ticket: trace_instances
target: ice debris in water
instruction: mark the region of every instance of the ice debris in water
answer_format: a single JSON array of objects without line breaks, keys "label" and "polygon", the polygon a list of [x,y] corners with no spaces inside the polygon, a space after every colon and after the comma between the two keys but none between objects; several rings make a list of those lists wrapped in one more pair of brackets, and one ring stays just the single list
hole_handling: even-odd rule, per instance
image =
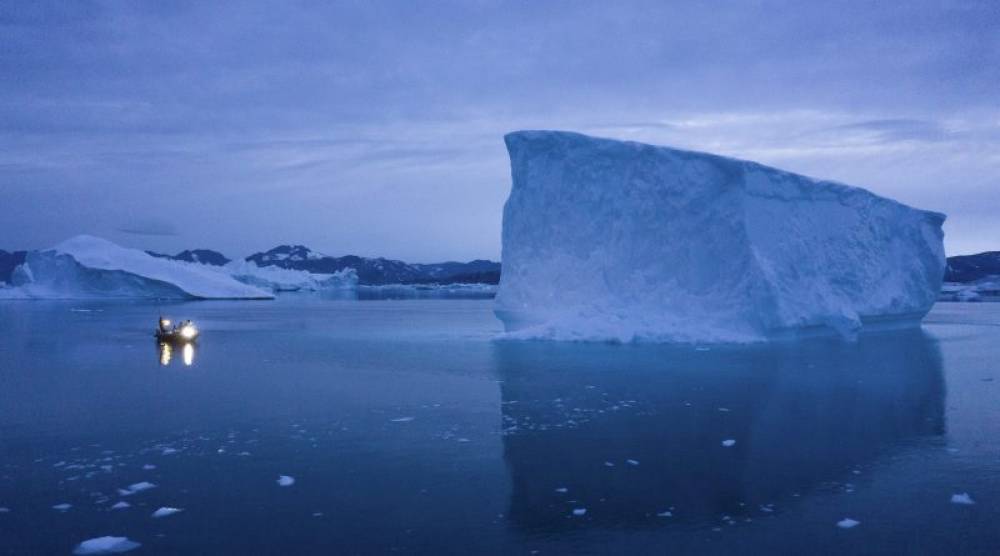
[{"label": "ice debris in water", "polygon": [[72,507],[72,505],[68,503],[62,503],[51,506],[53,509],[59,511],[64,512],[68,510]]},{"label": "ice debris in water", "polygon": [[392,419],[391,418],[391,422],[397,423],[410,422],[414,420],[414,417],[410,416],[406,416],[408,417],[403,417]]},{"label": "ice debris in water", "polygon": [[295,479],[293,477],[284,475],[280,475],[277,481],[278,485],[285,487],[293,485],[295,483]]},{"label": "ice debris in water", "polygon": [[639,465],[639,461],[632,459],[626,459],[627,463],[634,466],[638,466]]},{"label": "ice debris in water", "polygon": [[120,501],[117,503],[110,507],[116,510],[121,509],[125,509],[131,507],[131,506],[132,505],[127,502],[123,501]]},{"label": "ice debris in water", "polygon": [[167,447],[169,448],[164,448],[161,453],[161,455],[170,455],[175,453],[179,450],[172,448]]},{"label": "ice debris in water", "polygon": [[150,464],[146,464],[141,468],[144,470],[152,470],[156,469],[156,465]]},{"label": "ice debris in water", "polygon": [[731,447],[735,445],[736,441],[733,439],[726,439],[721,442],[721,446],[727,447]]},{"label": "ice debris in water", "polygon": [[146,481],[135,483],[123,489],[118,489],[118,493],[123,496],[128,496],[143,491],[151,489],[156,487],[156,485],[150,482]]},{"label": "ice debris in water", "polygon": [[559,493],[566,493],[568,492],[568,488],[564,487],[560,487],[555,489],[555,491]]},{"label": "ice debris in water", "polygon": [[972,505],[976,503],[974,501],[968,493],[953,494],[950,500],[952,504],[968,505]]},{"label": "ice debris in water", "polygon": [[860,524],[860,522],[856,520],[849,518],[845,518],[836,523],[838,527],[844,529],[849,529],[854,527]]},{"label": "ice debris in water", "polygon": [[672,515],[673,515],[671,511],[661,511],[663,512],[658,512],[656,515],[659,517],[672,517]]},{"label": "ice debris in water", "polygon": [[102,554],[123,553],[141,547],[140,543],[132,541],[126,537],[103,536],[83,541],[74,549],[73,554],[80,555]]},{"label": "ice debris in water", "polygon": [[171,507],[161,507],[151,514],[151,517],[156,518],[160,518],[169,516],[183,511],[183,509]]},{"label": "ice debris in water", "polygon": [[581,516],[585,515],[587,511],[586,508],[577,508],[573,509],[572,514],[575,516]]},{"label": "ice debris in water", "polygon": [[11,510],[9,508],[5,507],[0,507],[0,513],[9,513]]}]

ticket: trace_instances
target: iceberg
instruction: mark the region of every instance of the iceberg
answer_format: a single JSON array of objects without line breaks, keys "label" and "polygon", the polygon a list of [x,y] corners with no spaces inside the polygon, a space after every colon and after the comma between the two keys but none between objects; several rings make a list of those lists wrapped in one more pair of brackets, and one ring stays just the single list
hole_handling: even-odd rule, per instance
[{"label": "iceberg", "polygon": [[935,301],[944,275],[943,214],[915,209],[860,188],[814,179],[751,162],[708,154],[556,131],[519,131],[505,136],[511,162],[512,189],[503,211],[502,254],[503,269],[494,308],[510,338],[703,343],[740,343],[830,334],[852,338],[863,329],[917,326]]},{"label": "iceberg", "polygon": [[[188,299],[272,299],[274,294],[236,280],[228,274],[210,266],[154,257],[141,250],[125,248],[103,239],[81,234],[48,250],[28,252],[23,264],[14,269],[12,276],[13,289],[17,296],[29,298],[102,298],[106,297]],[[14,293],[8,292],[6,297],[14,297]]]},{"label": "iceberg", "polygon": [[255,262],[248,260],[240,260],[231,262],[224,266],[223,270],[239,281],[262,289],[266,289],[275,293],[304,291],[313,292],[333,290],[354,290],[358,284],[358,277],[356,271],[352,268],[348,268],[329,274],[314,273],[303,270],[297,270],[275,266],[258,266]]}]

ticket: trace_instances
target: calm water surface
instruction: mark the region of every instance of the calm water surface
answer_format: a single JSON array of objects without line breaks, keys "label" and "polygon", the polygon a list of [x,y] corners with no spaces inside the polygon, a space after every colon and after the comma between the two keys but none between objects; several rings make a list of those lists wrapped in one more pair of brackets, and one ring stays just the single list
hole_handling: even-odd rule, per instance
[{"label": "calm water surface", "polygon": [[[826,341],[738,349],[499,342],[490,300],[345,301],[292,296],[272,302],[200,302],[161,306],[146,303],[0,302],[0,554],[70,554],[81,541],[110,534],[142,543],[132,554],[380,554],[389,552],[451,554],[670,553],[997,554],[1000,541],[1000,304],[939,304],[919,331],[868,336],[854,344]],[[150,336],[158,311],[198,321],[204,334],[196,350],[163,353]],[[161,506],[184,510],[168,517],[150,517]],[[145,480],[156,487],[130,494],[128,487]],[[974,504],[953,504],[954,494],[968,494]],[[836,524],[847,517],[860,523],[846,530]],[[281,475],[295,478],[291,486],[279,486]]]}]

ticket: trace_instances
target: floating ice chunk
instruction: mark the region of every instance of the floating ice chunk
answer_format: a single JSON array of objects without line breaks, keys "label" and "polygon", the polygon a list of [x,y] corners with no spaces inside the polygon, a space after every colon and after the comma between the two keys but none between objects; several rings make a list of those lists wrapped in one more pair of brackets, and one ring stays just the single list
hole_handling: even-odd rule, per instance
[{"label": "floating ice chunk", "polygon": [[841,520],[835,524],[840,528],[845,529],[849,529],[854,527],[860,524],[860,522],[856,520],[849,518],[845,518]]},{"label": "floating ice chunk", "polygon": [[284,487],[291,486],[295,483],[295,479],[293,477],[284,475],[280,475],[277,481],[277,485]]},{"label": "floating ice chunk", "polygon": [[143,471],[144,470],[152,470],[156,469],[156,465],[150,464],[146,464],[142,466]]},{"label": "floating ice chunk", "polygon": [[313,512],[312,516],[315,517],[321,517],[325,514],[322,512]]},{"label": "floating ice chunk", "polygon": [[53,509],[59,511],[64,512],[68,510],[72,507],[72,504],[66,503],[62,503],[51,506]]},{"label": "floating ice chunk", "polygon": [[169,516],[183,511],[183,509],[171,507],[161,507],[155,511],[151,515],[151,517],[156,518],[160,518]]},{"label": "floating ice chunk", "polygon": [[562,493],[566,493],[568,492],[568,488],[564,487],[560,487],[555,489],[555,492]]},{"label": "floating ice chunk", "polygon": [[632,459],[626,459],[627,463],[634,466],[638,466],[639,465],[639,461]]},{"label": "floating ice chunk", "polygon": [[151,482],[143,481],[131,485],[126,488],[118,489],[118,493],[123,496],[128,496],[140,492],[151,489],[157,486]]},{"label": "floating ice chunk", "polygon": [[945,268],[942,227],[945,215],[911,208],[859,188],[809,178],[754,163],[701,153],[553,131],[519,131],[505,136],[511,163],[512,188],[503,213],[502,248],[503,272],[494,307],[509,337],[563,340],[660,341],[699,343],[749,342],[825,333],[853,337],[864,327],[917,326],[937,298]]},{"label": "floating ice chunk", "polygon": [[968,505],[972,505],[976,503],[974,501],[968,493],[960,493],[958,494],[953,494],[950,500],[952,504]]},{"label": "floating ice chunk", "polygon": [[588,509],[584,508],[576,508],[572,510],[572,515],[577,516],[582,516],[586,514]]},{"label": "floating ice chunk", "polygon": [[672,515],[673,515],[671,511],[661,511],[663,512],[658,512],[656,515],[659,517],[672,517]]},{"label": "floating ice chunk", "polygon": [[120,501],[112,506],[111,505],[111,509],[117,510],[122,509],[126,509],[132,506],[128,502],[122,501]]},{"label": "floating ice chunk", "polygon": [[175,453],[179,450],[172,448],[167,447],[169,448],[164,448],[161,453],[161,455],[170,455]]},{"label": "floating ice chunk", "polygon": [[733,439],[726,439],[721,442],[721,446],[727,447],[731,447],[735,445],[736,441]]},{"label": "floating ice chunk", "polygon": [[406,416],[408,417],[403,417],[392,419],[389,421],[392,422],[397,423],[410,422],[414,420],[414,417],[410,416]]},{"label": "floating ice chunk", "polygon": [[5,507],[0,507],[0,513],[9,513],[11,510],[9,508]]},{"label": "floating ice chunk", "polygon": [[74,549],[73,554],[80,555],[109,554],[126,552],[141,547],[140,543],[132,541],[126,537],[103,536],[87,540],[82,542]]},{"label": "floating ice chunk", "polygon": [[605,461],[604,464],[604,466],[609,467],[614,467],[615,465],[615,464],[609,461]]}]

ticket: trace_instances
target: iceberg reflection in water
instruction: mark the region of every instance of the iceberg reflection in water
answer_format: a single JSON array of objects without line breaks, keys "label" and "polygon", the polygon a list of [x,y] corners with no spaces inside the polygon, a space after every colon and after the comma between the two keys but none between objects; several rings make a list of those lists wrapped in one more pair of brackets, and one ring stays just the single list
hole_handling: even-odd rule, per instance
[{"label": "iceberg reflection in water", "polygon": [[[755,347],[705,350],[649,345],[627,346],[501,342],[494,347],[501,384],[504,454],[511,478],[509,517],[515,526],[528,532],[552,532],[590,527],[662,527],[666,519],[671,524],[703,525],[742,521],[783,509],[814,492],[852,492],[861,468],[912,439],[945,434],[943,365],[936,343],[919,330],[865,336],[857,344],[823,340]],[[586,519],[566,519],[571,508],[587,507]],[[565,492],[562,497],[573,504],[563,504],[553,492]]]}]

